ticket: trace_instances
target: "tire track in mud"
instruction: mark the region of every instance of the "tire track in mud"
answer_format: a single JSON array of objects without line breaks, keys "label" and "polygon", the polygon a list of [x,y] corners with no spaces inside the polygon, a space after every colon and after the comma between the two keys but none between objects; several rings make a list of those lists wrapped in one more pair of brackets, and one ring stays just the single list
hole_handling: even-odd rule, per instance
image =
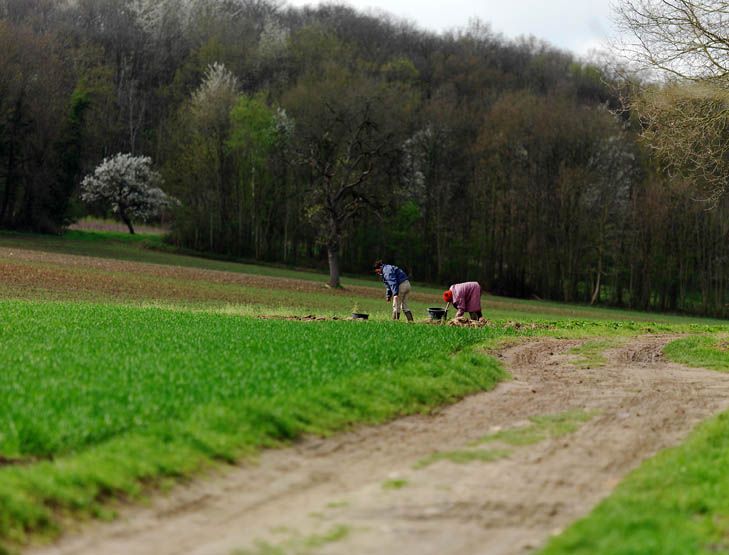
[{"label": "tire track in mud", "polygon": [[[362,428],[326,439],[308,438],[289,448],[262,452],[259,463],[243,465],[175,489],[170,495],[156,497],[148,507],[122,507],[119,520],[109,524],[93,523],[47,547],[28,551],[34,555],[99,554],[164,554],[228,555],[242,548],[258,554],[261,540],[282,548],[282,553],[361,554],[518,554],[530,552],[590,509],[611,491],[628,471],[661,449],[679,443],[698,422],[729,407],[729,375],[684,367],[664,361],[660,352],[671,336],[651,336],[632,339],[621,347],[606,351],[607,365],[583,370],[571,364],[569,349],[580,342],[541,339],[510,347],[498,354],[514,377],[491,392],[473,395],[432,415],[407,417],[382,426]],[[561,413],[572,410],[588,411],[596,415],[572,434],[513,449],[508,456],[494,461],[463,464],[441,461],[416,470],[413,465],[434,452],[462,449],[491,431],[524,425],[531,416]],[[336,527],[346,531],[335,540],[312,542],[306,539],[321,538]],[[386,481],[404,486],[397,490],[382,487]]]}]

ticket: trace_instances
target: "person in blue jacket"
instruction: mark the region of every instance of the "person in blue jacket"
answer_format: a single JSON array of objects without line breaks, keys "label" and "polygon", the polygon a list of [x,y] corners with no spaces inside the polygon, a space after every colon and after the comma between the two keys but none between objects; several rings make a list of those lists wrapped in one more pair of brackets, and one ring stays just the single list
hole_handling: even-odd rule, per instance
[{"label": "person in blue jacket", "polygon": [[381,260],[377,260],[374,265],[375,273],[379,275],[384,283],[386,288],[386,302],[392,301],[393,311],[392,316],[394,320],[400,319],[400,311],[404,312],[408,321],[413,323],[413,316],[407,304],[407,298],[411,290],[411,287],[408,276],[403,270],[396,266],[388,264],[384,264]]}]

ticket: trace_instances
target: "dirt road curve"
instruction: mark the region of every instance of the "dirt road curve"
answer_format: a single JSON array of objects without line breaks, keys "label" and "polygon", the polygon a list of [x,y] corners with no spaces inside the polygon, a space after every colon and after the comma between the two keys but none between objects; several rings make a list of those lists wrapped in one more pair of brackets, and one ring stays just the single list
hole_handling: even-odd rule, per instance
[{"label": "dirt road curve", "polygon": [[[230,555],[240,549],[259,554],[262,541],[282,549],[281,553],[362,554],[524,554],[543,544],[551,535],[586,513],[617,484],[622,476],[656,451],[679,442],[700,420],[729,407],[729,376],[704,370],[689,369],[664,361],[659,354],[668,337],[638,338],[608,353],[609,365],[597,369],[577,369],[567,352],[573,341],[540,340],[507,349],[501,356],[515,378],[488,393],[473,396],[432,416],[407,417],[383,426],[367,428],[328,439],[308,439],[291,448],[263,453],[259,466],[247,465],[175,490],[171,495],[156,499],[147,507],[124,508],[119,519],[111,524],[90,524],[53,546],[35,550],[32,554],[177,555]],[[508,458],[459,464],[444,460],[416,470],[413,465],[435,451],[459,450],[491,430],[523,424],[529,416],[558,413],[572,409],[596,411],[597,415],[571,435],[513,449]],[[404,487],[394,489],[382,487],[387,481]]]}]

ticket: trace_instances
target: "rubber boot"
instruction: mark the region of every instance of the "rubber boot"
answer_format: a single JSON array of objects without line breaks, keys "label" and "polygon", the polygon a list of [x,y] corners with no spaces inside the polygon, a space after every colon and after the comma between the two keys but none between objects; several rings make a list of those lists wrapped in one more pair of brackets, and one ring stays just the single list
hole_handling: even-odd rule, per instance
[{"label": "rubber boot", "polygon": [[400,313],[399,311],[397,312],[393,312],[393,320],[399,320],[400,318]]},{"label": "rubber boot", "polygon": [[412,312],[408,310],[409,311],[405,311],[405,314],[409,323],[415,322],[414,321],[414,320]]}]

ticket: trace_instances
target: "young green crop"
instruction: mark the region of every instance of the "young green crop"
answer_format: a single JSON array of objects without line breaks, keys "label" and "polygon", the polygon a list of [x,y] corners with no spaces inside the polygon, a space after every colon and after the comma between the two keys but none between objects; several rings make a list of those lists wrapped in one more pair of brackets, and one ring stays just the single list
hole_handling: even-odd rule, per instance
[{"label": "young green crop", "polygon": [[377,369],[394,374],[404,362],[452,353],[486,337],[484,331],[422,326],[370,325],[353,322],[322,322],[304,323],[270,320],[260,320],[199,313],[91,305],[47,304],[4,302],[0,304],[0,342],[4,357],[0,382],[0,454],[7,457],[56,455],[97,443],[118,434],[189,416],[193,410],[211,403],[218,405],[241,399],[256,400],[302,392]]},{"label": "young green crop", "polygon": [[53,507],[76,513],[95,514],[104,509],[101,500],[117,494],[135,495],[143,482],[189,474],[211,459],[234,460],[261,447],[274,445],[307,433],[329,433],[357,422],[376,422],[443,404],[473,391],[488,389],[505,376],[498,363],[469,347],[505,331],[367,322],[299,322],[253,319],[215,313],[83,304],[6,301],[0,303],[0,433],[0,515],[0,540],[23,541],[26,531],[52,531],[58,524]]}]

